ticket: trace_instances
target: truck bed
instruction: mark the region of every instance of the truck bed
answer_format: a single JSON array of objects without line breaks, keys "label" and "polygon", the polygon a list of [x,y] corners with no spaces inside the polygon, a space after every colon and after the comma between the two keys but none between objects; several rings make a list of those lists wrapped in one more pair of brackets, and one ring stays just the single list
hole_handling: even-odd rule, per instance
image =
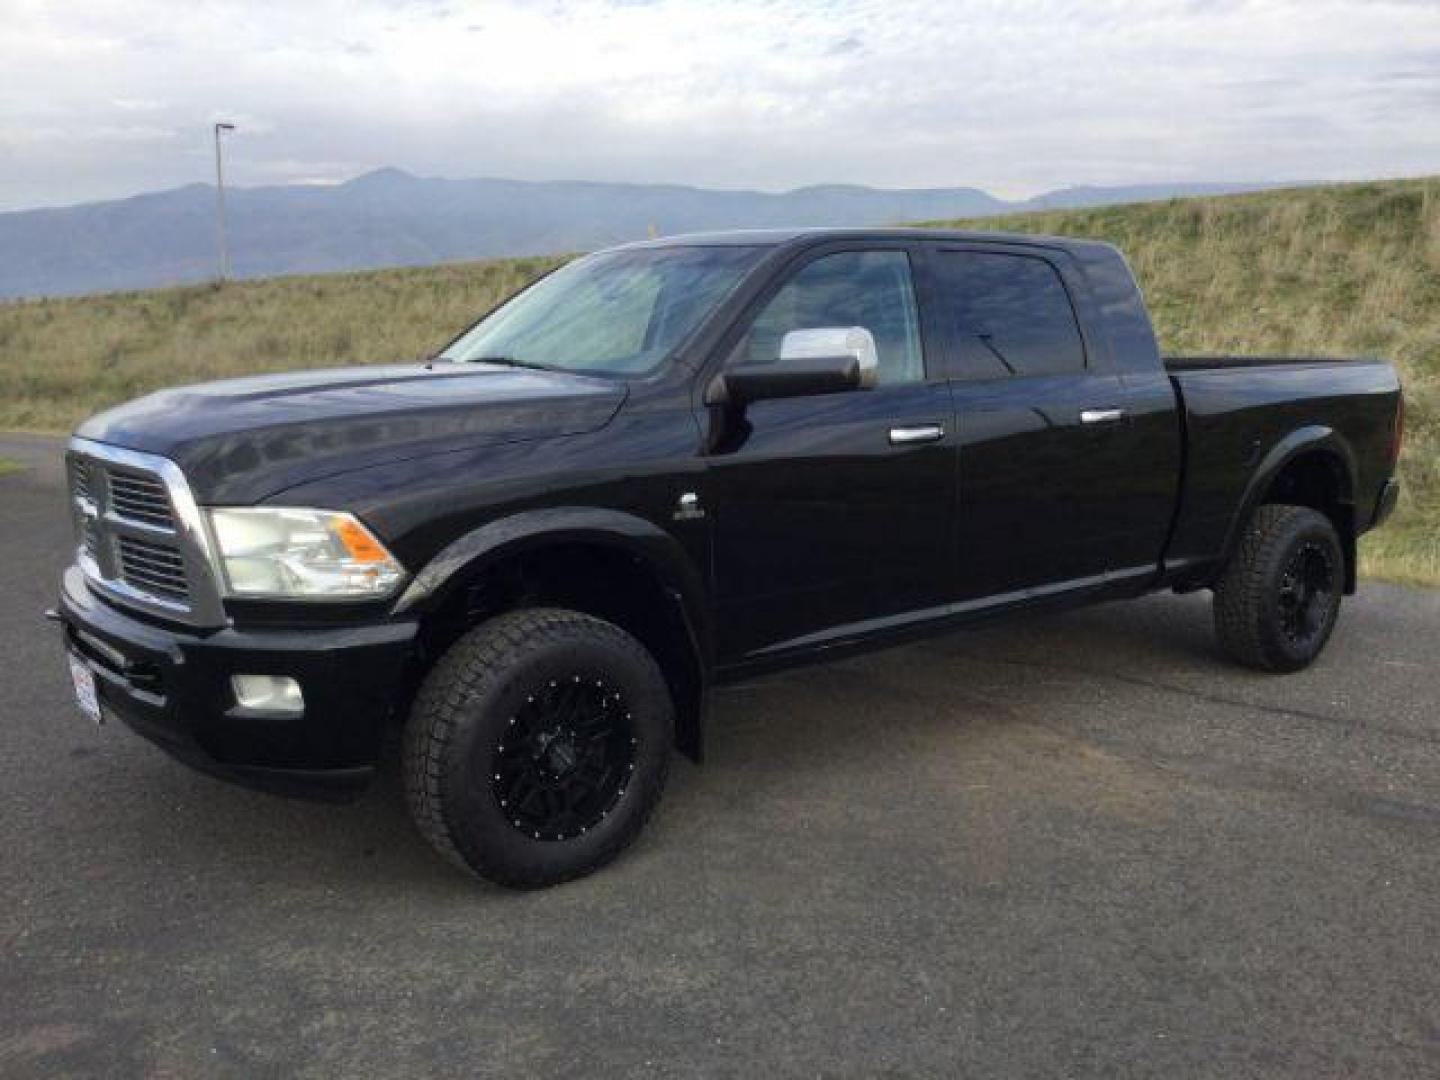
[{"label": "truck bed", "polygon": [[1367,528],[1390,469],[1399,384],[1390,364],[1368,358],[1189,356],[1163,358],[1180,406],[1184,457],[1182,495],[1167,558],[1181,565],[1213,558],[1222,551],[1267,479],[1298,437],[1318,437],[1354,485],[1345,496],[1355,507],[1357,533]]}]

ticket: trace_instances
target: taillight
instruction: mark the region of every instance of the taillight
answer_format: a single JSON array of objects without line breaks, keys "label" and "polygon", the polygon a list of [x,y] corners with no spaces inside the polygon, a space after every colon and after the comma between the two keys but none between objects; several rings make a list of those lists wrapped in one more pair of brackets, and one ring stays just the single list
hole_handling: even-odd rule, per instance
[{"label": "taillight", "polygon": [[1403,443],[1405,408],[1403,394],[1397,394],[1397,403],[1393,426],[1392,440],[1390,448],[1390,465],[1393,470],[1398,461]]}]

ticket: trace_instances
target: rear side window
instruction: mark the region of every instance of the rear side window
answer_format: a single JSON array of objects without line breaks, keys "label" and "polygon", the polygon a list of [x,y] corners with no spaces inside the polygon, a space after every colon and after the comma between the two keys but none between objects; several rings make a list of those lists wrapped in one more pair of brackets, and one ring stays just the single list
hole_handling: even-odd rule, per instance
[{"label": "rear side window", "polygon": [[950,331],[958,347],[962,376],[970,378],[1053,375],[1082,373],[1085,367],[1084,348],[1069,296],[1055,268],[1043,258],[995,252],[941,251],[936,259],[942,306],[950,321]]}]

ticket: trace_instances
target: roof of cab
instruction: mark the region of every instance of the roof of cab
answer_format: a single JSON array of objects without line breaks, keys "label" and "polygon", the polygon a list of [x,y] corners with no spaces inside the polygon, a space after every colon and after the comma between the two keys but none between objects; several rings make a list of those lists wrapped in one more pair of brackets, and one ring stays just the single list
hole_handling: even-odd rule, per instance
[{"label": "roof of cab", "polygon": [[610,250],[629,250],[686,246],[743,246],[774,247],[817,243],[836,240],[948,240],[952,241],[1002,243],[1064,248],[1111,247],[1099,241],[1036,234],[956,230],[915,227],[883,227],[861,228],[813,227],[795,228],[742,229],[679,234],[620,245]]}]

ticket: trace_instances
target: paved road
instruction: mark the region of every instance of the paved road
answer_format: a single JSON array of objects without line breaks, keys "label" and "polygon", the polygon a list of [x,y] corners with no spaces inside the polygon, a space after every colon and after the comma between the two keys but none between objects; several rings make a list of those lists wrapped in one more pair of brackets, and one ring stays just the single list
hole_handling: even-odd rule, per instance
[{"label": "paved road", "polygon": [[[980,631],[746,685],[720,697],[707,766],[680,764],[661,814],[632,853],[595,878],[535,895],[477,887],[431,855],[407,825],[394,771],[361,803],[340,808],[285,801],[226,787],[185,770],[123,729],[89,727],[71,708],[55,632],[38,621],[69,543],[55,468],[43,463],[0,481],[0,596],[0,1074],[235,1075],[549,1074],[553,1075],[1420,1076],[1440,1073],[1440,593],[1371,586],[1348,606],[1324,661],[1298,677],[1262,678],[1225,665],[1210,639],[1206,597],[1161,597]],[[46,457],[50,444],[7,439],[0,455]]]}]

